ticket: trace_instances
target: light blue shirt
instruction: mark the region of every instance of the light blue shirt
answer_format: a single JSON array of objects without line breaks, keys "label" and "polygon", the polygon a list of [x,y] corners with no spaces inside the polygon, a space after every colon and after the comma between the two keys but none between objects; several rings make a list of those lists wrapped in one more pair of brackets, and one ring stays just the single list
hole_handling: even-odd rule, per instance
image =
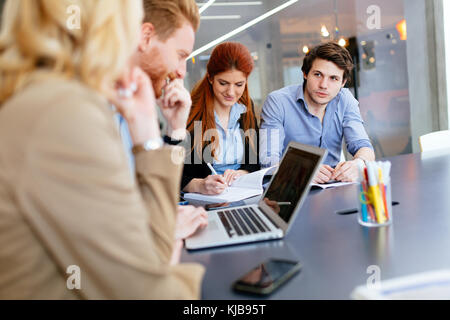
[{"label": "light blue shirt", "polygon": [[[224,130],[216,113],[215,116],[216,127],[219,134],[219,153],[217,157],[218,160],[214,159],[212,165],[218,174],[223,174],[228,169],[237,170],[241,167],[241,163],[244,155],[244,145],[241,134],[239,120],[242,114],[248,111],[244,105],[236,103],[231,108],[227,132]],[[134,173],[135,167],[135,161],[134,156],[131,152],[133,145],[126,120],[119,114],[116,114],[116,120],[118,124],[120,133],[129,162],[130,171]]]},{"label": "light blue shirt", "polygon": [[119,130],[127,157],[129,162],[130,171],[134,174],[135,170],[135,161],[134,156],[132,152],[133,144],[129,130],[127,122],[119,113],[116,113],[115,117],[118,124]]},{"label": "light blue shirt", "polygon": [[244,144],[241,133],[239,120],[242,114],[246,112],[247,110],[246,106],[236,103],[231,108],[227,131],[224,130],[216,113],[215,114],[215,120],[219,138],[219,152],[216,159],[213,160],[213,167],[218,174],[223,174],[228,169],[237,170],[241,167],[241,163],[244,155]]},{"label": "light blue shirt", "polygon": [[260,161],[264,167],[276,164],[280,161],[282,155],[289,142],[293,141],[326,149],[328,150],[328,154],[323,163],[334,167],[339,163],[342,147],[344,137],[348,152],[354,156],[361,147],[373,148],[368,136],[364,128],[359,109],[359,104],[348,89],[343,88],[334,99],[328,102],[322,124],[319,118],[311,114],[304,98],[303,85],[292,85],[273,92],[267,98],[262,109],[260,139]]}]

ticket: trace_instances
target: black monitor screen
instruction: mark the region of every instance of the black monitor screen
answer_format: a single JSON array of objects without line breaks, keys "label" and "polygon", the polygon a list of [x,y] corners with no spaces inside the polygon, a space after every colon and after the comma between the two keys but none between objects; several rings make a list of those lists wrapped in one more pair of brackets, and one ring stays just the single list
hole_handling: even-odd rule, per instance
[{"label": "black monitor screen", "polygon": [[264,202],[276,212],[287,224],[295,210],[297,204],[305,190],[312,175],[317,163],[320,159],[319,155],[311,153],[291,147],[290,146],[284,158],[280,164],[279,168],[263,198]]}]

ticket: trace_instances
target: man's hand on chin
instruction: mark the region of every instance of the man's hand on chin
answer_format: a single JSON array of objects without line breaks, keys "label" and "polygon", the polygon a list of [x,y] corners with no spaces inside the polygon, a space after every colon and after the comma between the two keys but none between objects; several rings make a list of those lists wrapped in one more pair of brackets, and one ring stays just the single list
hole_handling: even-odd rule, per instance
[{"label": "man's hand on chin", "polygon": [[185,88],[181,79],[176,79],[165,85],[163,96],[158,99],[158,103],[161,109],[161,112],[168,122],[169,128],[169,136],[175,140],[183,140],[186,132],[186,126],[192,103],[190,94]]}]

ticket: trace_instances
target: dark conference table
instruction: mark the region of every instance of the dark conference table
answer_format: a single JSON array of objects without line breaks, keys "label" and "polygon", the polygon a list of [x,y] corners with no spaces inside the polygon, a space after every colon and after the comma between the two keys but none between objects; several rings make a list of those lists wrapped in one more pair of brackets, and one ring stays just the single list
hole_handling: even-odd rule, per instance
[{"label": "dark conference table", "polygon": [[374,265],[379,266],[381,280],[440,269],[450,268],[450,150],[445,152],[435,152],[423,154],[408,154],[385,159],[392,162],[391,178],[392,184],[392,199],[401,203],[393,207],[393,222],[390,226],[373,228],[362,227],[358,222],[356,214],[346,215],[337,215],[335,211],[357,207],[357,185],[350,185],[324,190],[311,190],[290,231],[285,239],[195,251],[183,251],[181,262],[197,262],[207,267],[202,287],[202,299],[255,299],[255,297],[233,292],[231,286],[232,282],[263,261],[271,257],[299,260],[303,263],[302,271],[271,295],[268,299],[349,299],[352,291],[356,286],[366,284],[373,271],[367,267]]}]

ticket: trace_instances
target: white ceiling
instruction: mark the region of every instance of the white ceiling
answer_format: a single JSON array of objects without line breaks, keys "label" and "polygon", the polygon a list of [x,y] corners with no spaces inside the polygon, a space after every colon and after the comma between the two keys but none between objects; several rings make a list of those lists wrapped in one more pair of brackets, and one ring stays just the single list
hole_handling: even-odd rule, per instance
[{"label": "white ceiling", "polygon": [[[331,34],[336,26],[336,20],[342,36],[350,37],[367,33],[366,20],[368,19],[367,8],[371,5],[376,5],[380,8],[382,28],[391,28],[403,18],[403,0],[299,0],[298,2],[244,32],[251,32],[255,42],[264,37],[263,32],[279,33],[283,43],[293,42],[297,47],[301,41],[320,38],[320,26],[325,24]],[[286,0],[261,0],[262,4],[255,6],[224,6],[212,5],[203,12],[202,16],[233,15],[240,15],[241,19],[233,20],[202,20],[199,31],[196,37],[196,49],[227,33],[272,9],[288,1]],[[228,2],[244,2],[240,0],[217,0],[218,3]],[[199,0],[198,3],[207,2],[207,0]],[[229,40],[239,40],[238,36]]]}]

